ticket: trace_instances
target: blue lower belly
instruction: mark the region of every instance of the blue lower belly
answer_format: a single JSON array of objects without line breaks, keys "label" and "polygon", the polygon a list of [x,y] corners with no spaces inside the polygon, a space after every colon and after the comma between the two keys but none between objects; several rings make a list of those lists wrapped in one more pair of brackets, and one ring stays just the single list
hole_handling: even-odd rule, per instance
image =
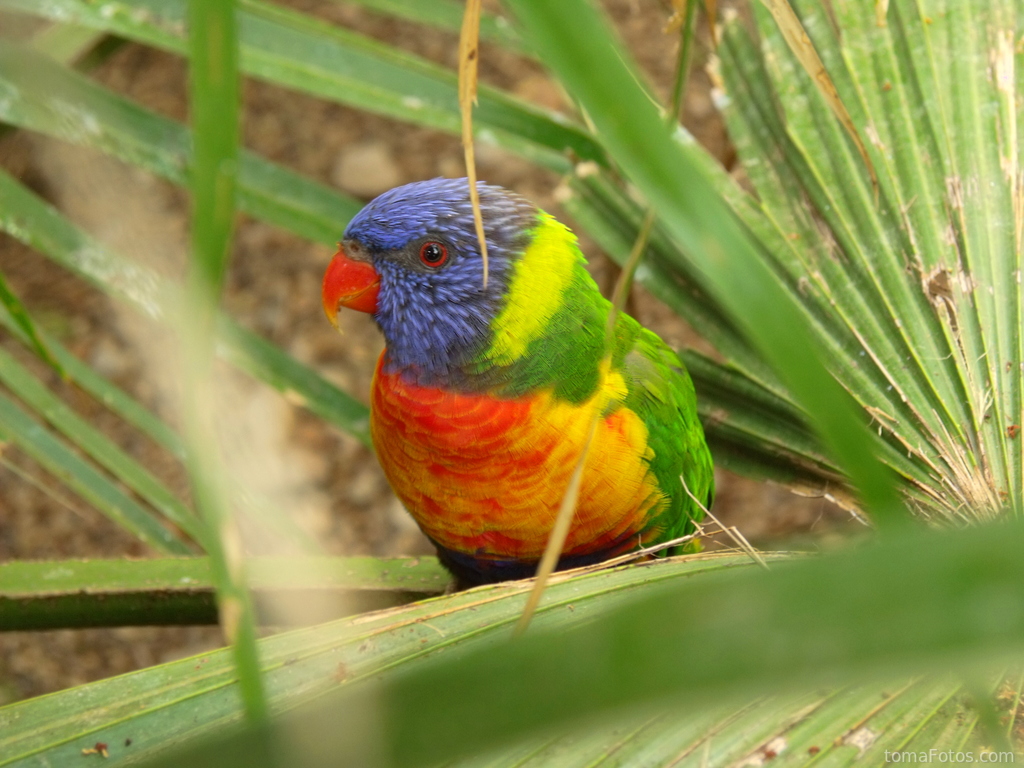
[{"label": "blue lower belly", "polygon": [[[506,560],[480,557],[447,549],[434,542],[440,562],[457,578],[459,588],[466,588],[479,585],[533,577],[536,572],[538,561]],[[564,557],[559,559],[556,570],[566,570],[596,564],[629,550],[628,542],[617,542],[614,546],[597,552]]]}]

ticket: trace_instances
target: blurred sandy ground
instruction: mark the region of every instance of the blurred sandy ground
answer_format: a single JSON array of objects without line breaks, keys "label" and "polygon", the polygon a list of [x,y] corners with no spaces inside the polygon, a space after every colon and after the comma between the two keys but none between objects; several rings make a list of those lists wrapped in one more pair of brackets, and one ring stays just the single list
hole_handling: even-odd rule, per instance
[{"label": "blurred sandy ground", "polygon": [[[288,516],[326,552],[338,554],[414,554],[431,550],[391,492],[372,454],[354,439],[331,428],[263,386],[239,375],[225,374],[236,429],[233,454],[264,501]],[[413,180],[464,173],[457,139],[324,102],[251,80],[245,86],[244,144],[266,157],[362,199]],[[243,216],[239,221],[225,304],[227,312],[365,402],[381,340],[368,316],[348,312],[340,338],[322,316],[318,285],[332,251]],[[107,157],[40,137],[16,133],[0,138],[0,163],[100,240],[170,276],[181,275],[187,240],[187,198],[181,190]],[[37,319],[81,357],[162,416],[174,419],[172,376],[162,357],[168,354],[159,329],[7,237],[0,234],[0,268]],[[195,653],[222,644],[217,628],[127,628],[123,629],[0,634],[0,704]],[[28,459],[9,446],[2,451],[7,462],[40,482],[38,486],[0,465],[0,559],[146,555],[147,549],[55,484]],[[848,516],[822,499],[801,499],[782,489],[719,472],[715,512],[725,523],[738,525],[752,542],[768,545],[798,534],[820,542],[843,535]],[[139,46],[126,45],[93,74],[102,83],[179,122],[187,119],[186,70],[181,59]],[[290,0],[289,5],[450,66],[456,63],[457,39],[328,0]],[[0,332],[0,343],[38,371],[64,399],[178,492],[187,495],[187,481],[174,458],[124,425],[87,395],[56,379]],[[611,0],[606,4],[653,82],[665,97],[674,64],[676,36],[664,34],[665,7],[650,0]],[[554,197],[559,178],[498,149],[478,148],[479,176],[519,191],[571,224]],[[481,79],[546,106],[566,108],[561,93],[534,63],[484,45],[481,61]],[[730,148],[712,105],[701,63],[707,58],[707,29],[702,29],[686,105],[686,126],[719,158],[729,158]],[[633,301],[639,319],[676,347],[701,341],[669,311],[639,289]],[[601,285],[609,285],[608,262],[585,237],[582,244]],[[255,552],[275,551],[275,539],[251,531],[246,543]],[[17,27],[7,19],[1,27],[12,33]]]}]

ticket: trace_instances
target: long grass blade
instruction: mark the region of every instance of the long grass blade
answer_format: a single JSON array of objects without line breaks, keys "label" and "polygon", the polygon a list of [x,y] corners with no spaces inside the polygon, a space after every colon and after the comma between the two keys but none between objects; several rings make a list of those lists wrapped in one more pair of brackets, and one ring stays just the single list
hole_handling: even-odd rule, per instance
[{"label": "long grass blade", "polygon": [[[580,98],[614,156],[652,204],[672,233],[694,254],[702,254],[699,262],[703,277],[732,318],[753,341],[803,407],[832,455],[850,476],[869,510],[883,525],[906,519],[895,493],[890,472],[877,461],[871,441],[849,399],[823,365],[816,340],[795,301],[773,278],[758,250],[685,151],[673,141],[624,62],[627,58],[613,41],[603,21],[591,7],[577,1],[548,4],[519,0],[511,4],[535,47]],[[617,118],[629,113],[629,122]]]},{"label": "long grass blade", "polygon": [[214,383],[212,372],[216,318],[230,251],[235,212],[235,196],[239,134],[239,87],[235,0],[189,0],[190,101],[194,142],[192,173],[192,250],[181,322],[184,368],[182,375],[185,386],[183,408],[188,446],[187,460],[195,501],[210,533],[206,546],[216,586],[220,624],[232,648],[247,718],[258,723],[267,717],[267,703],[258,657],[254,608],[247,584],[244,557],[237,524],[229,508],[223,486],[226,475],[215,429],[215,406],[210,396]]},{"label": "long grass blade", "polygon": [[179,533],[164,526],[155,513],[141,505],[125,493],[107,477],[36,421],[19,404],[0,393],[0,441],[13,443],[41,466],[112,521],[158,551],[168,554],[191,554],[193,549]]},{"label": "long grass blade", "polygon": [[[126,421],[179,459],[184,459],[185,451],[179,437],[170,427],[132,397],[76,357],[56,339],[45,331],[41,331],[41,336],[69,379]],[[0,310],[0,323],[28,347],[30,343],[9,315]]]},{"label": "long grass blade", "polygon": [[[589,426],[575,467],[561,502],[536,572],[534,585],[515,630],[517,636],[525,632],[561,556],[576,510],[582,478],[599,421],[608,406],[599,397],[589,406],[592,410]],[[646,251],[655,220],[654,209],[648,209],[627,259],[617,275],[611,299],[611,304],[604,333],[605,346],[599,381],[603,381],[611,368],[616,327],[620,314],[624,311],[635,273]],[[696,6],[693,2],[685,15],[675,69],[675,78],[666,115],[668,125],[674,125],[677,121],[689,72],[689,58],[694,30]]]}]

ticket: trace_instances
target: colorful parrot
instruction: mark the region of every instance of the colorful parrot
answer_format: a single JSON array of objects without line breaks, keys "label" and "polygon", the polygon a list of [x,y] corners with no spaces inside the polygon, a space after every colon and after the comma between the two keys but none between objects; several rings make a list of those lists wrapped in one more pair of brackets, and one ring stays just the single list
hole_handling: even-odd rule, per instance
[{"label": "colorful parrot", "polygon": [[489,273],[486,285],[466,179],[436,179],[397,187],[372,200],[352,220],[324,278],[322,299],[327,316],[336,327],[340,306],[371,313],[387,341],[375,372],[371,396],[371,434],[380,462],[395,492],[436,547],[440,559],[464,586],[532,576],[588,434],[595,407],[601,412],[582,477],[578,506],[558,567],[569,568],[599,562],[627,551],[687,535],[701,518],[713,495],[713,464],[697,416],[693,384],[678,356],[656,335],[625,314],[618,315],[610,364],[606,357],[605,332],[611,306],[591,278],[573,232],[526,199],[497,186],[478,184],[487,242]]}]

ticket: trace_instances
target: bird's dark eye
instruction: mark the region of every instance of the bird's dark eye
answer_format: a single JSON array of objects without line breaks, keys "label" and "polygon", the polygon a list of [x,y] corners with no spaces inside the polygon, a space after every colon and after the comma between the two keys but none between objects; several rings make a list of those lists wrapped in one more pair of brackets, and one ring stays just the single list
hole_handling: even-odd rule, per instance
[{"label": "bird's dark eye", "polygon": [[447,261],[448,255],[447,249],[443,244],[434,241],[430,241],[425,243],[421,246],[419,255],[422,263],[427,266],[433,268],[437,268],[443,265]]}]

